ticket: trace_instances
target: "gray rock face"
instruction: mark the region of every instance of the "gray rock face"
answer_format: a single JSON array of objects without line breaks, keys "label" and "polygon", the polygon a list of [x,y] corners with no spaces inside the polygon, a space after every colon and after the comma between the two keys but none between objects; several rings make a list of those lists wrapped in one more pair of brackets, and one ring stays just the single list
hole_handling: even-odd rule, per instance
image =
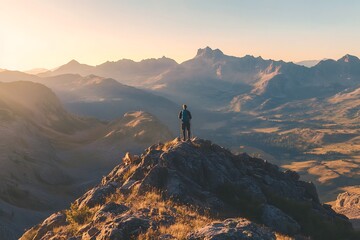
[{"label": "gray rock face", "polygon": [[94,228],[91,228],[82,235],[82,239],[87,239],[94,240],[96,239],[96,235],[100,232],[99,231],[97,228],[93,227]]},{"label": "gray rock face", "polygon": [[[329,226],[340,236],[352,230],[348,220],[337,214],[332,209],[320,204],[314,184],[298,180],[298,175],[294,172],[283,172],[275,165],[261,159],[251,157],[245,154],[235,155],[223,148],[208,141],[200,139],[184,142],[176,139],[171,142],[150,146],[139,158],[126,154],[125,162],[115,167],[113,171],[103,178],[100,184],[75,201],[75,205],[80,210],[88,209],[93,213],[91,218],[85,226],[75,234],[68,231],[56,235],[48,225],[51,219],[37,226],[39,237],[43,236],[52,237],[81,237],[88,239],[123,239],[136,238],[139,234],[155,233],[161,228],[167,228],[178,223],[177,219],[180,215],[174,207],[166,206],[159,208],[152,206],[156,202],[148,203],[140,202],[146,194],[155,192],[160,194],[162,199],[166,199],[178,206],[189,206],[196,211],[197,216],[209,215],[216,222],[202,221],[205,226],[186,232],[188,239],[274,239],[274,231],[292,235],[302,234],[331,239],[333,234],[320,228]],[[158,231],[157,239],[171,239],[174,235]],[[320,233],[314,231],[318,229],[309,226],[308,222],[317,221]],[[120,199],[132,199],[127,202],[110,202],[113,197]],[[262,227],[250,221],[253,220],[266,226]],[[132,202],[137,202],[139,207],[132,206]]]},{"label": "gray rock face", "polygon": [[93,207],[98,204],[100,204],[104,203],[106,197],[115,192],[116,191],[115,187],[111,184],[107,184],[109,185],[100,186],[90,190],[91,191],[86,192],[83,196],[76,201],[79,205],[80,208],[84,206]]},{"label": "gray rock face", "polygon": [[117,214],[117,215],[127,211],[130,209],[126,206],[121,204],[117,204],[113,202],[109,202],[111,203],[106,204],[102,207],[101,207],[99,211],[102,212],[108,212],[113,214]]},{"label": "gray rock face", "polygon": [[58,227],[66,225],[66,216],[64,213],[60,212],[53,214],[45,220],[44,221],[39,227],[35,227],[36,231],[36,234],[34,235],[32,240],[49,239],[48,237],[43,237],[45,236],[51,231],[55,228]]},{"label": "gray rock face", "polygon": [[115,221],[108,224],[103,227],[101,231],[96,237],[96,239],[108,239],[115,240],[126,239],[130,239],[138,235],[142,232],[147,230],[148,229],[150,225],[148,220],[146,219],[138,218],[130,215],[126,215],[122,217],[115,219]]},{"label": "gray rock face", "polygon": [[282,233],[293,235],[299,233],[301,228],[299,224],[292,218],[283,212],[279,209],[271,205],[265,204],[263,208],[263,211],[261,219],[264,224]]},{"label": "gray rock face", "polygon": [[250,239],[257,240],[271,240],[275,239],[275,236],[268,228],[262,227],[245,219],[227,219],[226,221],[220,222],[210,224],[190,234],[187,238],[189,240],[246,240]]}]

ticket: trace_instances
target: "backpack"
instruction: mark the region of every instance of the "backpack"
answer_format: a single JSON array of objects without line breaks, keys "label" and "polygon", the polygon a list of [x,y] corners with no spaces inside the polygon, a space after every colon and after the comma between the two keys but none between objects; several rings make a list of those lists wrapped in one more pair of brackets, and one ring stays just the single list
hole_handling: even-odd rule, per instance
[{"label": "backpack", "polygon": [[181,120],[183,121],[181,122],[189,122],[190,118],[188,110],[184,109],[186,110],[182,110],[182,115],[180,116],[182,116]]}]

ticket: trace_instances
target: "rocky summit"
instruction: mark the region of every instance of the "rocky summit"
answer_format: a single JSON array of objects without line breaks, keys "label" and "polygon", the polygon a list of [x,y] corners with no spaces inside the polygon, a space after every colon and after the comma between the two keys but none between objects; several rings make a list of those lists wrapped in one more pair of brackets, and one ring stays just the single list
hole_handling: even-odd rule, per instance
[{"label": "rocky summit", "polygon": [[100,184],[87,192],[73,203],[69,209],[55,213],[38,225],[27,231],[21,238],[38,240],[55,239],[185,239],[191,240],[208,239],[357,239],[349,221],[345,216],[335,213],[329,205],[320,203],[315,186],[309,182],[300,181],[298,173],[288,170],[284,171],[265,160],[251,157],[245,153],[234,155],[229,150],[203,139],[195,138],[185,142],[176,139],[170,142],[157,144],[150,147],[140,156],[127,153],[122,162],[103,178]]}]

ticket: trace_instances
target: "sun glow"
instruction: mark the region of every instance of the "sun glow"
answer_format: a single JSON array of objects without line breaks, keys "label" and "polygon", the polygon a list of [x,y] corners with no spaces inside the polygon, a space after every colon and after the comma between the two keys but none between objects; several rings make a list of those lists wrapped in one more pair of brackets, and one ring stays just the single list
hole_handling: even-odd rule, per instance
[{"label": "sun glow", "polygon": [[208,46],[221,49],[225,54],[240,56],[247,54],[288,61],[297,61],[309,59],[337,58],[347,53],[360,55],[357,45],[360,39],[359,24],[360,20],[358,13],[360,2],[345,4],[342,0],[341,4],[320,0],[311,2],[312,7],[310,12],[307,4],[280,0],[275,3],[259,0],[249,2],[231,1],[226,5],[216,1],[163,1],[159,0],[139,1],[121,1],[109,0],[105,1],[83,0],[74,1],[68,0],[57,1],[39,0],[30,1],[22,0],[16,1],[0,0],[0,68],[27,70],[31,68],[52,68],[74,59],[80,62],[95,65],[107,61],[116,61],[123,58],[141,60],[146,58],[167,56],[181,62],[194,56],[198,48]]}]

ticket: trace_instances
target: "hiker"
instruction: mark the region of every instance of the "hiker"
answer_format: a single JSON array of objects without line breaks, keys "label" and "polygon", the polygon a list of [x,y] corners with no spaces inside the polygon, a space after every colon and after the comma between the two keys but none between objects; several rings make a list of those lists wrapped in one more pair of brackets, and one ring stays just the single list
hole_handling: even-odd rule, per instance
[{"label": "hiker", "polygon": [[182,109],[179,114],[179,120],[180,118],[182,122],[181,125],[183,136],[183,141],[187,140],[186,139],[186,129],[187,131],[188,140],[190,140],[191,135],[190,126],[190,121],[192,118],[190,111],[187,110],[187,105],[184,104],[182,107],[183,107],[183,111]]}]

